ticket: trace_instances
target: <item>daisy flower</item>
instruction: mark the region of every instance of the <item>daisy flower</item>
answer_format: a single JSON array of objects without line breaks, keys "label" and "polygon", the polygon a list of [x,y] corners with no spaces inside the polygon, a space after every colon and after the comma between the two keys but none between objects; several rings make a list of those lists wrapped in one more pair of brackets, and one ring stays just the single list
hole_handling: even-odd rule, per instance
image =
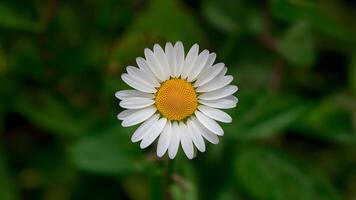
[{"label": "daisy flower", "polygon": [[223,136],[224,132],[218,122],[228,123],[232,122],[232,118],[220,109],[227,109],[234,108],[239,100],[233,94],[238,90],[237,86],[229,85],[234,78],[230,75],[226,75],[227,69],[223,63],[214,64],[216,54],[205,50],[199,53],[199,47],[196,43],[191,47],[186,56],[182,42],[177,42],[174,46],[170,43],[166,43],[164,50],[158,44],[154,44],[153,51],[147,48],[144,51],[145,58],[138,57],[136,60],[138,67],[130,66],[126,67],[127,73],[122,74],[121,79],[134,89],[132,90],[124,90],[116,92],[115,96],[122,101],[118,104],[126,110],[119,113],[117,118],[122,121],[122,126],[127,127],[136,125],[142,123],[133,134],[131,138],[132,142],[140,142],[141,149],[149,147],[158,137],[157,154],[160,158],[168,151],[169,158],[173,159],[176,155],[180,145],[188,158],[192,160],[196,148],[203,153],[206,149],[204,139],[214,144],[219,142],[218,136]]}]

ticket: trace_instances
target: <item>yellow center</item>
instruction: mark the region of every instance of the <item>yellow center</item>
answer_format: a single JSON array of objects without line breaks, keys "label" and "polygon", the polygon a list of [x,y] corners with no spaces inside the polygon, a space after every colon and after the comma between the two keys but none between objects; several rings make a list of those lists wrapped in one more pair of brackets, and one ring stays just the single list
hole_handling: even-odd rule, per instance
[{"label": "yellow center", "polygon": [[164,82],[158,90],[156,94],[155,103],[158,110],[163,116],[170,120],[177,120],[179,121],[193,114],[196,109],[198,105],[197,100],[197,95],[192,84],[191,84],[184,80],[174,78],[176,79],[171,79]]}]

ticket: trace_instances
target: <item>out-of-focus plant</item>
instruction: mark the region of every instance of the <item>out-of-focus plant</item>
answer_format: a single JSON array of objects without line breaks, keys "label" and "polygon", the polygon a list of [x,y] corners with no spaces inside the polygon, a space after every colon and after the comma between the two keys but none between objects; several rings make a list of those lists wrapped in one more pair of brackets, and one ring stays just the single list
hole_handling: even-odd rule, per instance
[{"label": "out-of-focus plant", "polygon": [[[356,152],[355,148],[356,132],[356,50],[355,3],[348,1],[267,0],[262,2],[235,0],[178,1],[153,0],[63,1],[59,0],[39,1],[22,1],[2,0],[0,7],[0,199],[8,200],[21,199],[165,199],[257,199],[261,200],[284,199],[352,199],[356,197]],[[234,84],[239,85],[239,106],[228,113],[233,117],[234,123],[223,126],[226,132],[218,145],[191,161],[180,155],[167,166],[166,159],[156,159],[155,147],[142,151],[129,142],[133,129],[122,129],[115,116],[120,110],[114,92],[128,88],[119,78],[127,65],[134,64],[136,56],[142,56],[142,49],[156,43],[179,40],[190,45],[197,42],[203,47],[219,53],[218,61],[224,62],[235,77]]]}]

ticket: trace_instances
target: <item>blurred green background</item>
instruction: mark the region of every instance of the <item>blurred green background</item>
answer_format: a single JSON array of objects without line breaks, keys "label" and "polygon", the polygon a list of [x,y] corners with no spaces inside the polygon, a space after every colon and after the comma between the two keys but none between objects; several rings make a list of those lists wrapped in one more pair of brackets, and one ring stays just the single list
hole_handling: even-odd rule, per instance
[{"label": "blurred green background", "polygon": [[[78,1],[62,0],[0,0],[0,200],[131,199],[163,199],[266,200],[356,200],[356,2],[348,0],[322,0],[318,1],[292,0],[245,1],[237,0],[174,0],[82,0]],[[181,149],[173,162],[168,163],[166,158],[158,159],[155,154],[155,145],[145,150],[140,150],[139,145],[130,143],[130,137],[136,127],[123,129],[116,117],[120,109],[113,93],[129,87],[119,80],[127,65],[135,65],[135,58],[143,55],[143,49],[157,43],[174,42],[179,40],[185,44],[186,50],[195,43],[218,54],[217,62],[225,62],[241,91],[236,94],[240,101],[237,107],[228,111],[233,117],[233,124],[223,125],[225,132],[218,145],[209,144],[206,153],[198,153],[196,160],[188,161]]]}]

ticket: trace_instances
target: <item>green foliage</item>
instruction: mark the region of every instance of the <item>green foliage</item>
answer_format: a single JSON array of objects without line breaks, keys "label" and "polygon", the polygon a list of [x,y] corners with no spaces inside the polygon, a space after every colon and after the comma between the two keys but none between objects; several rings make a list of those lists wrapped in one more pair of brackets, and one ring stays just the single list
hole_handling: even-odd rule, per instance
[{"label": "green foliage", "polygon": [[220,3],[217,1],[207,1],[207,3],[203,4],[203,11],[208,21],[209,19],[211,26],[212,24],[215,28],[228,33],[233,33],[239,30],[238,24],[235,19],[240,15],[240,12],[236,12],[236,8],[240,10],[241,2],[239,1],[224,1],[224,3]]},{"label": "green foliage", "polygon": [[306,23],[300,22],[293,25],[287,30],[278,43],[277,47],[280,54],[284,56],[290,63],[296,66],[311,66],[314,64],[316,55],[315,51],[313,35],[309,27]]},{"label": "green foliage", "polygon": [[264,148],[248,148],[238,153],[235,167],[236,171],[237,180],[242,187],[246,189],[254,198],[262,200],[280,200],[284,199],[299,200],[324,200],[328,199],[333,200],[339,199],[336,193],[327,181],[316,170],[302,164],[297,160],[284,153]]},{"label": "green foliage", "polygon": [[182,177],[175,175],[174,179],[178,184],[171,185],[170,189],[174,200],[193,200],[198,199],[197,183],[196,179],[197,179],[195,170],[190,163],[186,162],[182,162],[180,166],[181,166],[180,173],[181,171]]},{"label": "green foliage", "polygon": [[[240,96],[240,102],[237,108],[235,108],[232,114],[233,118],[240,119],[233,124],[228,126],[231,136],[232,137],[240,139],[248,139],[267,138],[280,133],[292,123],[302,116],[310,106],[307,102],[301,101],[292,97],[287,98],[285,97],[258,93],[260,94],[251,94],[244,96]],[[270,102],[271,105],[267,106],[265,102]]]},{"label": "green foliage", "polygon": [[75,165],[79,168],[87,171],[105,174],[118,175],[123,175],[126,173],[139,170],[137,168],[139,163],[135,163],[134,159],[137,152],[133,151],[131,146],[127,144],[124,140],[128,140],[130,137],[123,137],[122,133],[122,128],[119,126],[113,126],[115,127],[106,128],[101,131],[96,131],[96,135],[82,138],[75,144],[71,147],[70,154],[72,159]]},{"label": "green foliage", "polygon": [[[204,1],[188,0],[136,0],[24,1],[2,0],[0,7],[0,200],[33,199],[138,199],[177,199],[238,200],[321,199],[326,200],[355,199],[356,171],[355,145],[356,141],[356,57],[355,50],[356,34],[354,3],[350,1],[269,0],[264,2],[237,0],[208,0]],[[181,148],[173,162],[167,158],[156,158],[157,143],[142,151],[138,144],[130,141],[131,136],[137,127],[123,128],[115,116],[122,110],[114,95],[116,91],[129,88],[120,78],[127,65],[136,65],[135,58],[143,55],[144,48],[151,48],[156,43],[163,45],[167,42],[183,41],[186,53],[192,44],[198,43],[201,50],[206,49],[217,54],[216,62],[224,62],[239,89],[236,95],[239,100],[237,108],[226,110],[234,120],[229,124],[222,124],[225,134],[217,145],[206,143],[206,153],[196,152],[196,158],[188,161]]]},{"label": "green foliage", "polygon": [[14,187],[13,182],[10,178],[7,172],[6,160],[5,159],[2,149],[0,149],[0,199],[5,200],[13,200],[17,199],[17,195],[16,195]]},{"label": "green foliage", "polygon": [[245,33],[260,34],[262,31],[262,17],[261,12],[254,7],[249,5],[249,2],[237,0],[233,1],[225,0],[220,1],[212,0],[207,0],[203,5],[202,9],[204,16],[210,24],[209,25],[214,27],[219,31],[224,32],[230,35],[235,35],[238,33]]},{"label": "green foliage", "polygon": [[14,10],[9,7],[5,4],[4,3],[0,3],[0,27],[4,27],[9,29],[22,30],[36,32],[41,31],[42,27],[40,23],[30,20],[28,17],[20,15]]},{"label": "green foliage", "polygon": [[[175,42],[179,40],[188,45],[192,45],[194,43],[204,41],[202,31],[194,18],[192,18],[190,13],[184,11],[180,4],[175,0],[170,1],[160,0],[152,0],[147,7],[146,11],[137,16],[119,41],[113,52],[114,61],[119,63],[131,61],[136,57],[143,55],[142,50],[148,46],[146,45],[162,40]],[[126,48],[128,47],[134,47],[132,48]]]},{"label": "green foliage", "polygon": [[317,30],[334,37],[344,41],[350,40],[355,41],[354,33],[350,32],[343,24],[329,13],[327,9],[324,4],[312,1],[300,0],[302,1],[282,0],[271,0],[271,6],[272,12],[274,16],[281,20],[289,22],[293,22],[304,21],[311,24]]},{"label": "green foliage", "polygon": [[314,105],[312,109],[310,109],[308,113],[305,114],[303,118],[296,122],[295,128],[301,130],[300,133],[304,134],[313,135],[336,142],[351,143],[355,143],[356,141],[355,127],[354,127],[352,118],[356,112],[356,104],[353,98],[344,94],[337,94],[337,95],[326,98],[317,105]]},{"label": "green foliage", "polygon": [[162,37],[166,40],[173,41],[181,40],[191,45],[194,42],[201,42],[202,38],[202,33],[195,19],[186,11],[185,13],[179,2],[175,0],[171,1],[157,0],[152,0],[147,7],[147,10],[137,17],[137,18],[129,29],[127,34],[140,34],[145,33],[154,37]]},{"label": "green foliage", "polygon": [[32,98],[29,96],[18,98],[18,102],[15,103],[15,110],[20,113],[29,120],[35,124],[39,124],[43,128],[47,129],[52,132],[57,134],[69,136],[76,136],[87,133],[90,129],[94,120],[90,118],[90,114],[86,115],[77,113],[74,113],[70,106],[62,101],[61,101],[53,96],[45,95],[47,96],[42,95]]}]

